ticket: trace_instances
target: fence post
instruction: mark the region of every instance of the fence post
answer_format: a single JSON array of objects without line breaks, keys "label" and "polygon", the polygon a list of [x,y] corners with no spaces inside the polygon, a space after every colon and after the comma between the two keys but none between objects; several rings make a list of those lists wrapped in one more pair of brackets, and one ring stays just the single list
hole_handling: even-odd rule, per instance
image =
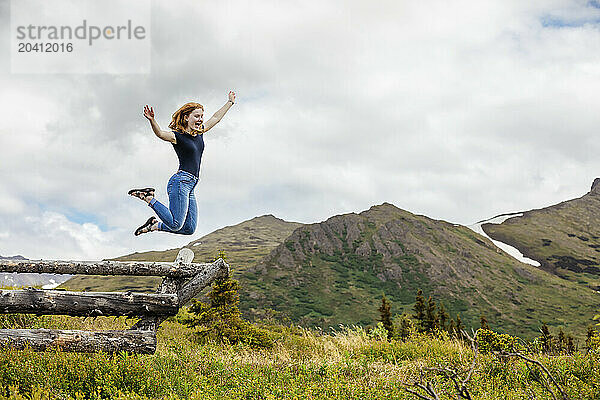
[{"label": "fence post", "polygon": [[67,292],[63,291],[30,289],[26,290],[0,290],[0,313],[11,313],[16,312],[45,314],[90,315],[136,315],[141,318],[131,329],[123,331],[99,331],[32,329],[0,329],[0,348],[11,348],[22,349],[28,347],[39,352],[58,347],[64,351],[83,352],[107,352],[126,351],[140,353],[154,353],[156,349],[156,331],[161,323],[170,315],[175,315],[180,308],[215,279],[229,274],[229,266],[221,259],[209,264],[193,264],[194,253],[191,249],[182,248],[174,263],[110,262],[93,263],[89,262],[41,261],[20,261],[0,260],[0,270],[15,272],[43,272],[82,273],[104,275],[117,273],[122,275],[165,276],[156,294],[107,292]]}]

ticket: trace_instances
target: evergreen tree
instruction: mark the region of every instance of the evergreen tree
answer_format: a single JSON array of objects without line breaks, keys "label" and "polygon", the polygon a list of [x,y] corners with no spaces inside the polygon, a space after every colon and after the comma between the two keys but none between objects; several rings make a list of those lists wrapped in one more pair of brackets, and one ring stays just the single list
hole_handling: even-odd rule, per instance
[{"label": "evergreen tree", "polygon": [[592,340],[595,334],[596,334],[596,328],[595,330],[594,326],[588,326],[586,334],[586,340],[585,342],[586,346],[586,350],[589,354],[590,349],[591,351],[592,344]]},{"label": "evergreen tree", "polygon": [[400,325],[398,332],[399,335],[402,340],[404,340],[408,339],[414,328],[413,322],[412,322],[410,318],[407,314],[403,314],[401,318]]},{"label": "evergreen tree", "polygon": [[380,314],[380,320],[387,331],[388,340],[391,340],[393,336],[393,325],[391,317],[391,304],[383,294],[382,299],[382,303],[378,310],[379,310]]},{"label": "evergreen tree", "polygon": [[440,303],[438,314],[439,320],[439,326],[441,330],[449,331],[449,327],[447,325],[450,318],[450,317],[443,303]]},{"label": "evergreen tree", "polygon": [[491,330],[488,324],[488,322],[484,314],[482,313],[480,317],[480,323],[481,329],[490,330]]},{"label": "evergreen tree", "polygon": [[438,315],[436,309],[436,304],[434,300],[429,296],[426,304],[425,319],[424,323],[426,332],[433,333],[439,326],[439,322]]},{"label": "evergreen tree", "polygon": [[542,336],[540,339],[540,341],[542,348],[542,350],[546,353],[550,353],[553,347],[553,338],[548,327],[545,321],[540,329]]},{"label": "evergreen tree", "polygon": [[456,331],[456,335],[458,338],[462,338],[463,336],[462,331],[466,329],[462,322],[461,317],[460,319],[460,314],[457,314],[456,319],[456,323],[455,321],[456,326],[455,331]]},{"label": "evergreen tree", "polygon": [[559,354],[567,350],[567,341],[566,336],[562,328],[563,327],[559,328],[559,331],[557,339],[557,344],[556,349]]},{"label": "evergreen tree", "polygon": [[426,309],[425,300],[423,296],[423,293],[421,289],[419,289],[416,297],[416,301],[414,307],[415,313],[414,317],[419,331],[422,332],[425,330],[425,319],[426,319],[425,315]]},{"label": "evergreen tree", "polygon": [[[229,276],[214,279],[210,292],[206,295],[209,299],[208,303],[194,299],[192,304],[189,308],[190,316],[182,319],[182,323],[192,327],[201,327],[196,333],[202,339],[210,338],[231,343],[244,343],[258,347],[272,347],[272,340],[267,332],[242,319],[239,307],[239,282]],[[220,258],[227,259],[222,249],[216,259]]]},{"label": "evergreen tree", "polygon": [[566,340],[566,352],[570,355],[577,351],[577,349],[574,343],[573,337],[571,335],[567,335]]},{"label": "evergreen tree", "polygon": [[454,320],[455,319],[450,319],[450,322],[448,327],[448,331],[451,335],[456,336],[457,334],[456,324]]},{"label": "evergreen tree", "polygon": [[219,248],[217,256],[214,256],[212,260],[212,262],[214,262],[218,260],[220,258],[224,260],[225,261],[227,261],[227,256],[224,250]]}]

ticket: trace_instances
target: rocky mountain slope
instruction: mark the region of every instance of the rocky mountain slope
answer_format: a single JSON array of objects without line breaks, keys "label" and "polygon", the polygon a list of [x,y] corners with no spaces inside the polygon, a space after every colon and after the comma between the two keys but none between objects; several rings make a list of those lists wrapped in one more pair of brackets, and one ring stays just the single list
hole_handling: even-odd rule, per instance
[{"label": "rocky mountain slope", "polygon": [[[543,263],[538,267],[520,262],[493,244],[491,240],[466,227],[413,214],[386,202],[362,212],[334,216],[323,222],[305,225],[283,221],[270,215],[260,217],[218,230],[186,245],[196,253],[195,262],[209,261],[221,248],[227,252],[235,276],[242,283],[240,307],[247,317],[261,317],[274,314],[305,325],[335,326],[339,324],[372,324],[378,317],[377,311],[382,293],[392,300],[394,313],[411,312],[417,290],[422,290],[444,304],[454,318],[458,313],[468,326],[478,327],[480,314],[485,314],[492,328],[529,338],[536,335],[542,322],[563,327],[581,337],[600,307],[599,281],[594,269],[598,255],[598,217],[600,184],[597,179],[590,193],[581,198],[544,209],[525,212],[523,217],[510,218],[501,224],[482,224],[487,235],[522,250],[524,255]],[[161,279],[135,278],[75,277],[62,287],[81,290],[153,290]],[[136,253],[118,259],[123,260],[173,261],[179,248],[161,252]],[[565,260],[575,260],[582,271],[568,266]]]},{"label": "rocky mountain slope", "polygon": [[458,313],[468,325],[477,326],[481,313],[485,314],[492,327],[526,337],[536,336],[542,320],[551,325],[561,325],[582,333],[597,310],[599,295],[593,291],[527,264],[521,263],[499,249],[488,239],[477,234],[466,227],[413,214],[385,202],[359,214],[351,213],[332,217],[324,222],[301,226],[259,263],[242,273],[244,307],[249,314],[268,308],[287,314],[291,319],[308,325],[367,324],[376,320],[378,307],[382,293],[392,300],[396,312],[411,311],[418,288],[446,305],[453,317]]}]

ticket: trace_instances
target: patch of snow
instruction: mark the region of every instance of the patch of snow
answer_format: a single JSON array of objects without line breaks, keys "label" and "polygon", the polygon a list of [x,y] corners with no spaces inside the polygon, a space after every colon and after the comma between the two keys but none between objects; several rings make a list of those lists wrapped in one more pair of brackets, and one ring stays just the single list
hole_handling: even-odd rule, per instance
[{"label": "patch of snow", "polygon": [[50,279],[48,284],[43,285],[42,288],[43,289],[53,289],[57,287],[62,283],[58,282],[58,284],[54,279]]},{"label": "patch of snow", "polygon": [[200,242],[198,242],[193,245],[193,246],[197,246],[203,244]]},{"label": "patch of snow", "polygon": [[0,273],[0,278],[4,277],[3,285],[15,287],[15,288],[22,287],[40,286],[44,289],[53,289],[73,277],[73,275],[63,274],[50,274],[42,273],[44,274],[34,273]]},{"label": "patch of snow", "polygon": [[519,217],[523,216],[523,213],[515,213],[513,214],[508,214],[481,221],[471,225],[467,225],[468,228],[481,235],[491,240],[497,247],[501,249],[514,258],[521,262],[529,264],[537,267],[541,266],[541,263],[535,260],[526,257],[517,249],[507,244],[493,239],[487,235],[480,225],[487,223],[500,224],[510,218]]}]

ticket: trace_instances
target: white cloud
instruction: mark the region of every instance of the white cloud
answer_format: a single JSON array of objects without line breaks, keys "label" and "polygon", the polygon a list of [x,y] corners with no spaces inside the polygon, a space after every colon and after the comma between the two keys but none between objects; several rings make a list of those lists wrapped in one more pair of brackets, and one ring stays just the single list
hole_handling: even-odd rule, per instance
[{"label": "white cloud", "polygon": [[[11,235],[0,242],[0,254],[19,253],[53,258],[61,247],[74,258],[109,257],[129,252],[180,246],[214,229],[267,213],[302,222],[314,222],[342,212],[357,212],[386,201],[413,212],[465,224],[501,213],[541,207],[584,194],[600,170],[597,139],[600,62],[600,30],[592,22],[600,11],[583,3],[544,1],[379,2],[376,8],[363,2],[269,2],[227,1],[152,3],[152,75],[0,75],[2,115],[0,129],[0,223]],[[144,203],[125,195],[129,187],[156,186],[158,199],[166,201],[166,182],[178,165],[171,145],[156,138],[141,114],[144,103],[154,105],[161,128],[166,129],[173,111],[191,99],[204,104],[206,119],[225,103],[229,89],[237,91],[239,101],[216,127],[206,134],[201,180],[196,191],[199,209],[198,231],[191,237],[162,234],[133,237],[132,231],[153,213]],[[52,214],[62,229],[50,233],[30,226],[45,225]],[[567,26],[543,26],[550,18]]]}]

